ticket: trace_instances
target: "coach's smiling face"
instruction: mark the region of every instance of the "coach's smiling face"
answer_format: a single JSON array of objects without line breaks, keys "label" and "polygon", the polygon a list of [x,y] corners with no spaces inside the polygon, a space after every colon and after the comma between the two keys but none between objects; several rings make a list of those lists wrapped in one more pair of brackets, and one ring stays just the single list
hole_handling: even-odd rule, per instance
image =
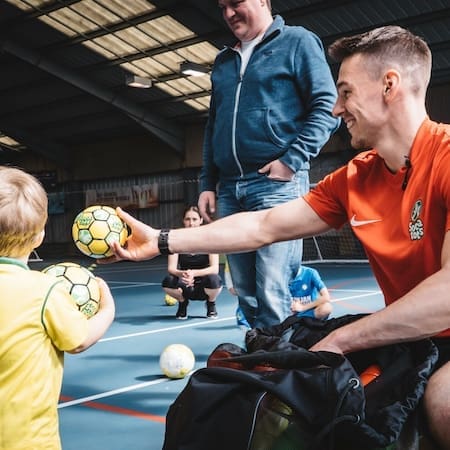
[{"label": "coach's smiling face", "polygon": [[357,54],[347,58],[342,62],[337,83],[338,97],[333,110],[334,115],[343,119],[351,136],[351,145],[356,149],[365,149],[375,147],[383,135],[383,130],[388,121],[388,117],[384,94],[385,88],[382,77],[375,76],[370,71],[367,60],[362,56]]}]

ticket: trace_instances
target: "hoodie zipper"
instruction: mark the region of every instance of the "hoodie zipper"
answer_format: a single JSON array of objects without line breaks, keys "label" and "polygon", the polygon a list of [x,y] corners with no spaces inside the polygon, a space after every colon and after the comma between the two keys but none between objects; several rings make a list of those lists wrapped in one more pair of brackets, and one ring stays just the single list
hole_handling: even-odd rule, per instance
[{"label": "hoodie zipper", "polygon": [[[235,101],[233,113],[232,124],[232,150],[233,156],[240,173],[240,177],[243,178],[244,174],[243,171],[242,166],[239,159],[237,154],[236,141],[236,131],[237,115],[241,90],[243,77],[241,73],[239,76],[239,81],[237,85],[235,96]],[[239,52],[233,49],[236,53],[239,59],[242,60]]]},{"label": "hoodie zipper", "polygon": [[[232,124],[232,150],[233,156],[240,173],[240,177],[243,178],[244,174],[242,166],[237,154],[236,141],[236,134],[237,114],[239,105],[240,95],[243,80],[243,76],[240,72],[239,77],[239,81],[237,85],[235,97],[235,101],[233,113]],[[254,53],[255,49],[260,46],[262,42],[271,39],[279,32],[275,31],[270,34],[271,35],[264,36],[261,40],[255,47],[248,63],[249,65]],[[234,48],[230,47],[237,55],[242,63],[241,56],[238,50]]]},{"label": "hoodie zipper", "polygon": [[236,130],[237,114],[239,99],[242,83],[242,77],[240,77],[239,84],[238,82],[236,93],[235,101],[235,105],[233,113],[232,130],[232,150],[234,158],[240,172],[240,176],[242,179],[244,175],[241,163],[237,155],[236,142]]}]

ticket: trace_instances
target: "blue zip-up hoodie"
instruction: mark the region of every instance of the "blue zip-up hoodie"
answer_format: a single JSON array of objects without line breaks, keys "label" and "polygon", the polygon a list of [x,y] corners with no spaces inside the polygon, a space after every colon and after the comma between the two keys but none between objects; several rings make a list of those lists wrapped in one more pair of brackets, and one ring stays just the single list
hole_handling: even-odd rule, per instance
[{"label": "blue zip-up hoodie", "polygon": [[201,191],[215,191],[217,182],[221,180],[235,180],[255,177],[258,169],[269,162],[279,159],[293,171],[309,168],[309,160],[316,156],[340,123],[331,113],[336,99],[336,89],[320,40],[316,35],[300,26],[287,26],[281,16],[275,16],[274,20],[261,41],[254,49],[243,77],[240,76],[241,57],[237,50],[228,46],[217,55],[212,72],[212,92],[209,117],[206,127],[203,154],[203,166],[201,174]]}]

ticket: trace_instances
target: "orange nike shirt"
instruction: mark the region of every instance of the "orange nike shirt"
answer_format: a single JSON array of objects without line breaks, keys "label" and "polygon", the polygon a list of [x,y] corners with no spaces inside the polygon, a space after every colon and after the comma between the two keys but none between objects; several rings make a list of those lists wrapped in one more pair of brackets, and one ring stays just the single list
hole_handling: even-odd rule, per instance
[{"label": "orange nike shirt", "polygon": [[[333,228],[339,228],[348,221],[365,249],[374,274],[383,292],[386,304],[390,304],[408,292],[423,280],[441,268],[441,252],[445,234],[450,228],[450,125],[439,124],[426,119],[419,129],[410,153],[411,167],[408,172],[406,189],[402,188],[407,170],[406,166],[394,174],[387,169],[382,158],[373,150],[361,153],[344,166],[324,178],[304,199],[324,221]],[[440,334],[450,336],[450,329]]]}]

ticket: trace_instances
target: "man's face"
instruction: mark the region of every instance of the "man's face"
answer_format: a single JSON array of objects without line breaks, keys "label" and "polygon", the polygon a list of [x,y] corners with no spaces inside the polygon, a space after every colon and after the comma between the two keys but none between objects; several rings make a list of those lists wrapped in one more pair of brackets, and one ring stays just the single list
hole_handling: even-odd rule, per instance
[{"label": "man's face", "polygon": [[218,5],[222,12],[223,17],[228,26],[236,37],[241,41],[248,41],[253,39],[263,32],[265,24],[264,19],[268,11],[267,6],[263,0],[219,0]]},{"label": "man's face", "polygon": [[333,109],[333,115],[340,117],[343,119],[351,136],[351,144],[354,149],[364,149],[376,147],[377,143],[382,136],[383,126],[387,119],[386,106],[383,100],[383,86],[382,79],[376,79],[370,78],[368,72],[370,63],[359,55],[357,54],[347,58],[342,62],[337,83],[338,98]]}]

